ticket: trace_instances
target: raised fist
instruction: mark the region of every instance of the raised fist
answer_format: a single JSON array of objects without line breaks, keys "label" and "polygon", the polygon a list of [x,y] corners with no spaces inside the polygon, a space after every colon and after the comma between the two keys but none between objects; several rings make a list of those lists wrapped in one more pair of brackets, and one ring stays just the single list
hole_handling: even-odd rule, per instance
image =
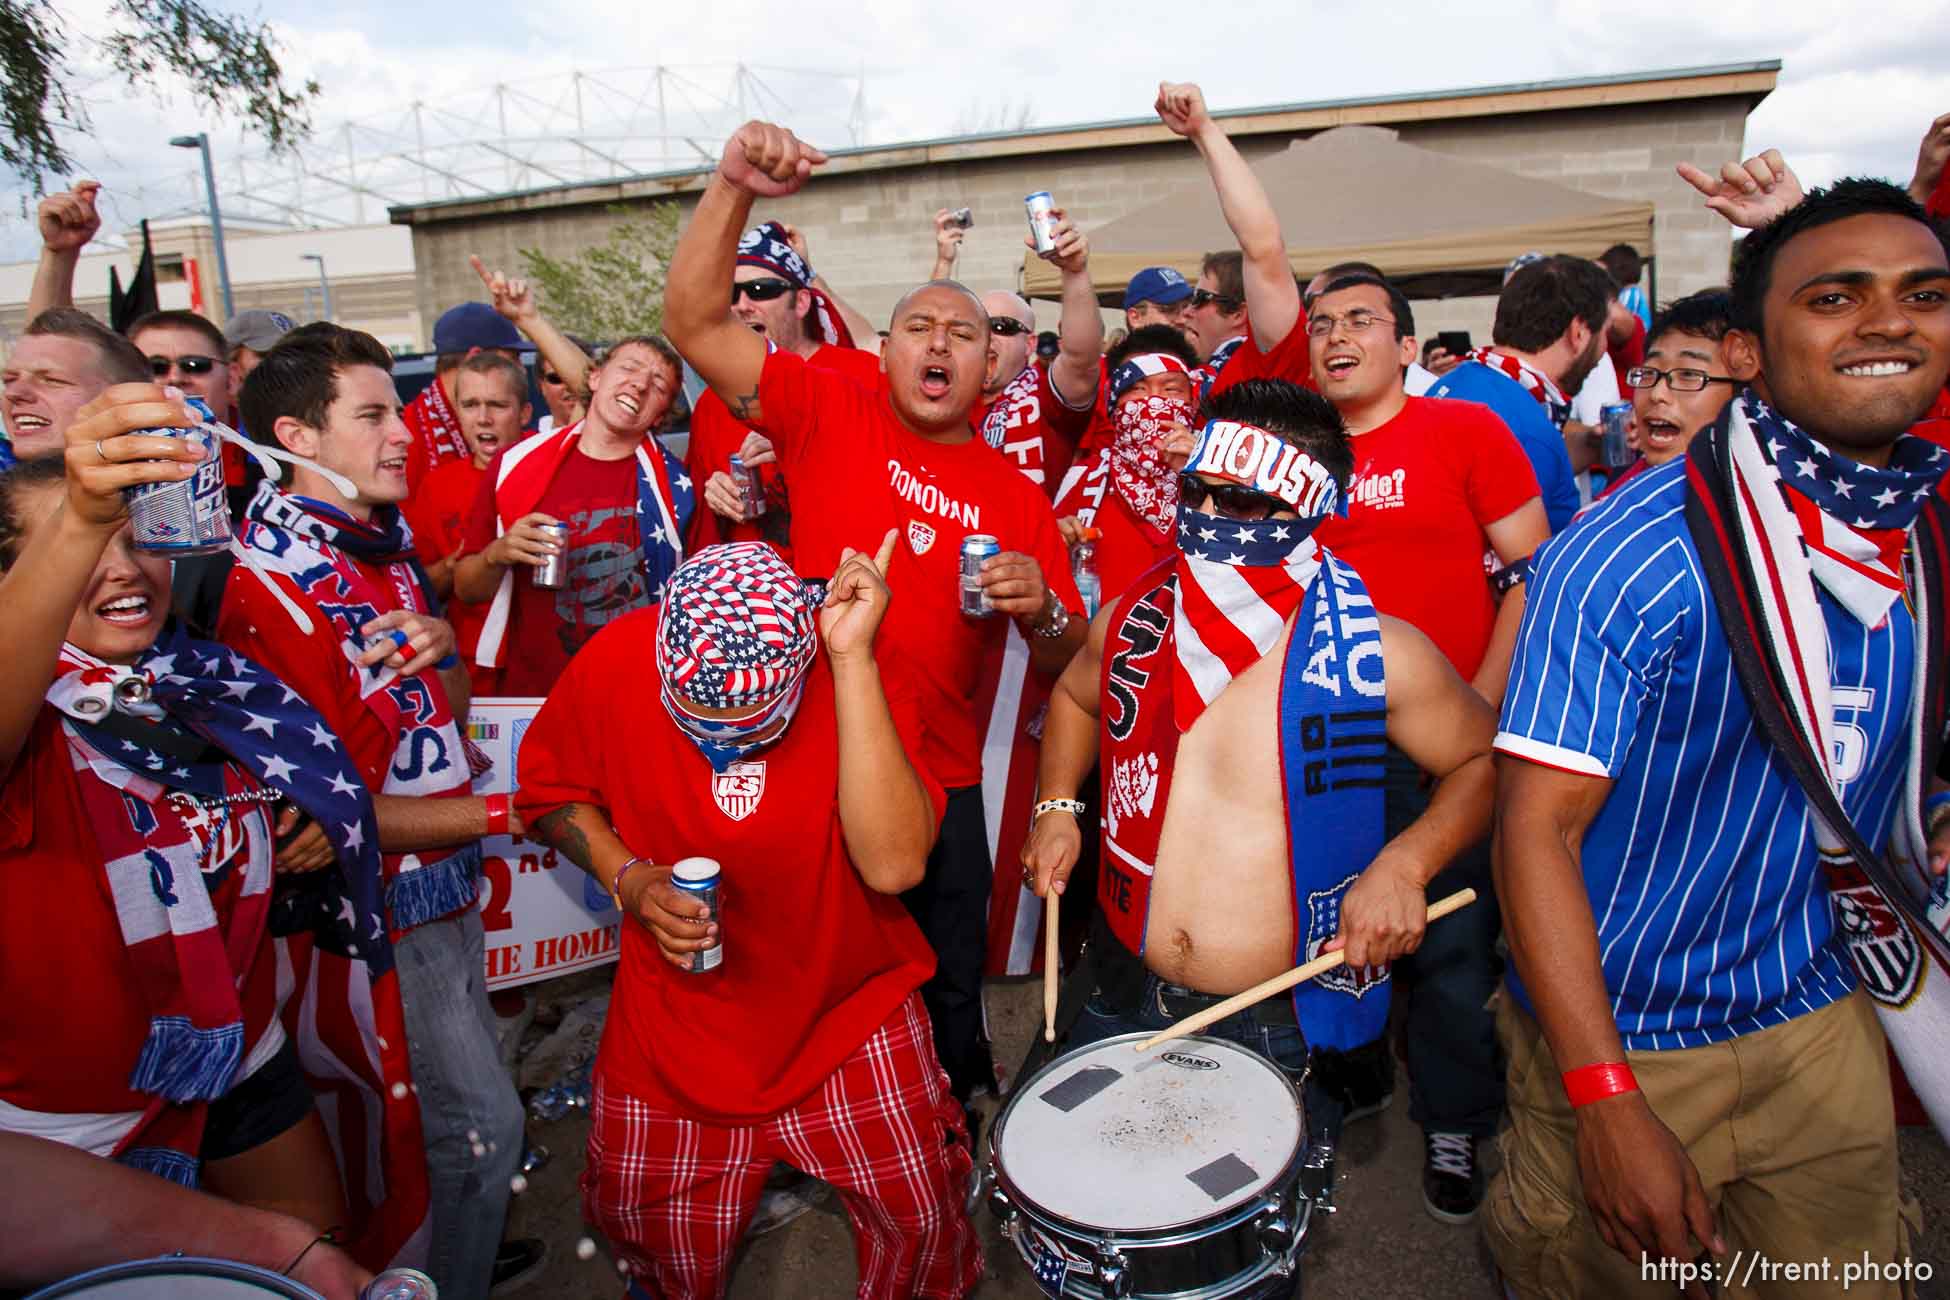
[{"label": "raised fist", "polygon": [[755,120],[744,124],[727,142],[719,168],[720,175],[730,184],[755,196],[780,197],[796,193],[809,178],[814,167],[828,161],[824,153],[801,141],[786,128]]},{"label": "raised fist", "polygon": [[1160,83],[1158,96],[1154,108],[1160,118],[1173,133],[1183,137],[1192,137],[1211,122],[1200,87],[1192,83]]},{"label": "raised fist", "polygon": [[43,244],[48,250],[58,252],[77,252],[93,239],[100,229],[101,219],[96,206],[96,197],[101,187],[98,182],[83,180],[70,190],[42,198],[38,210],[39,229]]}]

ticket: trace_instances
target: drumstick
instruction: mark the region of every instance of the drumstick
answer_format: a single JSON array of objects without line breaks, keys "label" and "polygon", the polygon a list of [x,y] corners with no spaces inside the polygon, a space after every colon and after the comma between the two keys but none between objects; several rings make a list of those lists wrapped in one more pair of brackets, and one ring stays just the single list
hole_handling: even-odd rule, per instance
[{"label": "drumstick", "polygon": [[[1338,950],[1318,957],[1300,966],[1276,976],[1180,1021],[1135,1045],[1134,1050],[1142,1052],[1176,1038],[1192,1034],[1222,1019],[1345,963],[1345,950]],[[1431,923],[1475,901],[1477,896],[1473,889],[1465,888],[1428,907],[1426,921]]]},{"label": "drumstick", "polygon": [[1055,890],[1053,880],[1045,898],[1046,907],[1044,957],[1045,963],[1043,996],[1045,1025],[1044,1032],[1045,1042],[1054,1042],[1056,1010],[1058,997],[1058,923],[1060,894]]}]

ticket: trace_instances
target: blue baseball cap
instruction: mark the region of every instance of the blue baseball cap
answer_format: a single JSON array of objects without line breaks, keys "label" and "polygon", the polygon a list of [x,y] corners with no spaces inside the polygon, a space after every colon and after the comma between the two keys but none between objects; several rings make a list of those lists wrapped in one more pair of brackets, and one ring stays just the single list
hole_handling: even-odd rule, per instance
[{"label": "blue baseball cap", "polygon": [[1172,305],[1190,298],[1194,292],[1193,287],[1180,272],[1170,267],[1150,267],[1140,271],[1128,282],[1122,306],[1127,310],[1143,302],[1153,302],[1163,305]]},{"label": "blue baseball cap", "polygon": [[523,346],[522,337],[515,327],[486,303],[466,302],[448,310],[437,319],[433,333],[433,351],[439,354],[465,353],[475,349],[499,349],[520,350]]}]

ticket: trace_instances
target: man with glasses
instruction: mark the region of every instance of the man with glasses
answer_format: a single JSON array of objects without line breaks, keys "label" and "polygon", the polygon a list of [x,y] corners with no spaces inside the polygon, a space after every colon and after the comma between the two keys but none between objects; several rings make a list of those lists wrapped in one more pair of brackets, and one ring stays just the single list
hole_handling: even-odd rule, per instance
[{"label": "man with glasses", "polygon": [[[175,386],[207,403],[217,420],[233,427],[237,425],[228,360],[230,347],[219,327],[198,312],[170,310],[147,313],[128,326],[127,337],[147,358],[155,381]],[[226,486],[234,513],[239,515],[254,481],[248,456],[232,444],[223,446]]]},{"label": "man with glasses", "polygon": [[[535,431],[547,434],[566,427],[580,419],[586,410],[587,390],[572,383],[557,366],[538,351],[533,368],[536,385],[543,398],[545,410],[536,422]],[[573,334],[564,334],[565,338],[588,359],[593,359],[594,351],[588,343]]]},{"label": "man with glasses", "polygon": [[1632,395],[1634,439],[1640,457],[1605,489],[1609,492],[1643,470],[1683,457],[1694,436],[1717,420],[1733,396],[1738,382],[1726,374],[1725,338],[1730,327],[1731,297],[1724,289],[1705,290],[1673,302],[1654,319],[1643,364],[1625,372],[1625,382]]},{"label": "man with glasses", "polygon": [[[1453,668],[1493,707],[1502,700],[1523,604],[1522,571],[1549,533],[1535,477],[1515,438],[1493,413],[1474,403],[1408,396],[1402,376],[1416,352],[1411,304],[1392,284],[1371,275],[1353,274],[1334,280],[1313,300],[1307,323],[1316,382],[1346,423],[1356,463],[1345,516],[1322,524],[1320,540],[1360,573],[1381,613],[1403,619],[1430,637]],[[1495,1133],[1504,1093],[1492,1015],[1484,1008],[1502,972],[1495,950],[1499,921],[1491,884],[1488,842],[1478,840],[1445,865],[1427,890],[1432,899],[1474,887],[1480,902],[1440,926],[1395,972],[1410,1079],[1411,1119],[1425,1131],[1424,1206],[1438,1220],[1458,1224],[1472,1221],[1484,1190],[1474,1143]],[[1351,1116],[1383,1109],[1393,1093],[1393,1052],[1385,1038],[1374,1045],[1320,1059],[1325,1087],[1342,1089]],[[1392,744],[1387,750],[1385,803],[1389,830],[1397,833],[1425,811],[1429,800],[1422,770]],[[1498,575],[1485,576],[1484,554],[1494,553]]]},{"label": "man with glasses", "polygon": [[[1106,837],[1088,957],[1093,988],[1069,1044],[1159,1028],[1327,950],[1346,949],[1348,965],[1288,998],[1272,998],[1204,1030],[1259,1051],[1307,1089],[1310,1123],[1332,1141],[1340,1125],[1340,1103],[1307,1075],[1309,1049],[1342,1050],[1376,1038],[1387,1021],[1387,963],[1415,949],[1424,937],[1425,887],[1444,864],[1487,831],[1493,778],[1488,755],[1494,715],[1419,630],[1376,611],[1356,573],[1319,544],[1317,528],[1340,511],[1355,459],[1337,411],[1321,396],[1279,381],[1251,380],[1215,396],[1182,468],[1173,530],[1180,545],[1094,618],[1087,642],[1060,679],[1045,719],[1035,825],[1022,853],[1024,881],[1040,896],[1063,891],[1082,846],[1079,787],[1094,763],[1100,764]],[[1394,743],[1439,779],[1426,812],[1394,838],[1386,836],[1382,783],[1385,743]]]}]

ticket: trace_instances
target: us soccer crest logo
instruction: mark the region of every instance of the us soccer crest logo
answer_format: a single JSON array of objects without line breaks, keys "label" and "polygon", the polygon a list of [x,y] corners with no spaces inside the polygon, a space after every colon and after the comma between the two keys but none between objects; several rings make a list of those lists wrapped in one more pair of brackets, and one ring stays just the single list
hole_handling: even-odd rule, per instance
[{"label": "us soccer crest logo", "polygon": [[1834,921],[1867,993],[1878,1003],[1895,1008],[1907,1007],[1919,991],[1924,970],[1924,955],[1906,921],[1859,868],[1852,865],[1827,867]]},{"label": "us soccer crest logo", "polygon": [[907,526],[907,538],[914,553],[918,556],[926,554],[935,542],[937,534],[934,528],[922,522],[911,520]]},{"label": "us soccer crest logo", "polygon": [[[1307,896],[1307,927],[1305,953],[1307,961],[1319,956],[1322,946],[1339,934],[1341,905],[1347,891],[1360,876],[1356,872],[1328,889],[1310,892]],[[1387,982],[1390,972],[1389,966],[1354,968],[1343,965],[1314,978],[1316,986],[1358,998]]]},{"label": "us soccer crest logo", "polygon": [[712,791],[715,803],[725,815],[735,821],[742,821],[757,809],[764,790],[766,763],[762,761],[732,763],[724,771],[712,774]]}]

